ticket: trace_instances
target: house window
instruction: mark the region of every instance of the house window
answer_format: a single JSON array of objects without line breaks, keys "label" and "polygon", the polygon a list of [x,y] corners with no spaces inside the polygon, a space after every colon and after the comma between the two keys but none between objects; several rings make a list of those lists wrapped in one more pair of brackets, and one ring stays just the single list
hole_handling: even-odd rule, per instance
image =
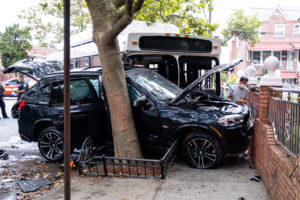
[{"label": "house window", "polygon": [[284,37],[285,35],[285,25],[283,24],[276,24],[275,27],[275,37]]},{"label": "house window", "polygon": [[266,58],[270,56],[271,56],[271,51],[263,51],[263,60],[264,62]]},{"label": "house window", "polygon": [[295,24],[294,27],[294,34],[300,34],[300,24]]},{"label": "house window", "polygon": [[279,51],[274,51],[273,53],[274,57],[278,58],[279,62],[281,57],[280,56],[281,52]]},{"label": "house window", "polygon": [[252,62],[255,64],[261,63],[260,62],[261,52],[259,51],[253,51],[253,58]]}]

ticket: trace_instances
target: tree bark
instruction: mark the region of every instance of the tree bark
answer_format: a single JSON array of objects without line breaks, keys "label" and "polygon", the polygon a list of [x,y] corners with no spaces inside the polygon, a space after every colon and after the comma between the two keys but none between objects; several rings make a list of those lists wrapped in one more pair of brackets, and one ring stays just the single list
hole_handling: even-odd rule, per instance
[{"label": "tree bark", "polygon": [[131,16],[119,16],[117,11],[112,1],[106,0],[86,0],[92,17],[93,25],[93,39],[97,46],[102,66],[102,70],[107,99],[108,100],[114,145],[114,153],[116,157],[141,158],[142,156],[133,118],[126,81],[124,67],[121,58],[118,42],[116,36],[132,21]]}]

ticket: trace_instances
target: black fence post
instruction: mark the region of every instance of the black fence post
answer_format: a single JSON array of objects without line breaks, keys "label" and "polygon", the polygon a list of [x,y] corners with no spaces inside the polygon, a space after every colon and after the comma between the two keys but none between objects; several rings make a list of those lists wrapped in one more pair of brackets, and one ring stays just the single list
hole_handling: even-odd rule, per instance
[{"label": "black fence post", "polygon": [[105,176],[107,176],[107,172],[106,159],[104,155],[102,155],[103,166],[104,170]]},{"label": "black fence post", "polygon": [[164,164],[165,161],[161,159],[160,162],[161,174],[161,178],[164,179],[165,177]]}]

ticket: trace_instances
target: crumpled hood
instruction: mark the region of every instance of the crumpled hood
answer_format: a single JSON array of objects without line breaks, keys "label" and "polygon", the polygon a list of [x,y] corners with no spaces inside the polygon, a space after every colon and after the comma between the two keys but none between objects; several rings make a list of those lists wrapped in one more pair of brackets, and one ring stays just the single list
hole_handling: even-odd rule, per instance
[{"label": "crumpled hood", "polygon": [[179,101],[204,80],[211,75],[218,72],[226,71],[231,70],[237,65],[243,61],[242,59],[238,59],[226,64],[219,65],[213,68],[207,72],[202,76],[194,81],[179,93],[170,103],[174,104],[178,102]]},{"label": "crumpled hood", "polygon": [[29,58],[31,59],[25,59],[17,62],[8,67],[3,73],[7,73],[20,72],[26,75],[35,80],[37,80],[44,77],[49,74],[59,71],[63,70],[63,63],[59,61],[53,60],[54,61],[49,61],[37,59]]}]

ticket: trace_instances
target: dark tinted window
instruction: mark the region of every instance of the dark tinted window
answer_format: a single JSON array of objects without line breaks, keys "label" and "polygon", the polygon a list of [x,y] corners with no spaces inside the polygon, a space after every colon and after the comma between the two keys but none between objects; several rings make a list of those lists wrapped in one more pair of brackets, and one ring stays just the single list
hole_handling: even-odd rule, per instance
[{"label": "dark tinted window", "polygon": [[176,37],[156,36],[144,36],[140,38],[139,43],[139,47],[143,50],[147,50],[168,51],[185,51],[202,53],[204,52],[209,54],[212,50],[212,43],[211,41],[193,38],[182,38]]},{"label": "dark tinted window", "polygon": [[38,83],[40,84],[36,84],[25,93],[24,96],[28,102],[35,104],[41,104],[45,105],[49,103],[49,99],[51,91],[51,83],[50,83],[46,81],[42,80]]},{"label": "dark tinted window", "polygon": [[72,80],[71,83],[70,88],[70,92],[71,104],[79,104],[94,103],[95,101],[91,91],[86,80]]},{"label": "dark tinted window", "polygon": [[[85,79],[82,79],[78,80],[71,80],[70,87],[70,95],[71,105],[85,104],[88,103],[94,103],[95,101],[89,86],[86,80]],[[64,89],[64,85],[62,81],[61,82],[57,82],[53,83],[51,97],[51,105],[54,106],[62,106],[64,101],[63,91]]]},{"label": "dark tinted window", "polygon": [[99,82],[98,78],[90,78],[90,81],[96,92],[98,97],[99,97]]},{"label": "dark tinted window", "polygon": [[63,104],[64,99],[62,89],[61,85],[62,87],[63,82],[62,81],[60,82],[54,82],[52,85],[51,99],[50,104],[52,106],[62,106]]}]

